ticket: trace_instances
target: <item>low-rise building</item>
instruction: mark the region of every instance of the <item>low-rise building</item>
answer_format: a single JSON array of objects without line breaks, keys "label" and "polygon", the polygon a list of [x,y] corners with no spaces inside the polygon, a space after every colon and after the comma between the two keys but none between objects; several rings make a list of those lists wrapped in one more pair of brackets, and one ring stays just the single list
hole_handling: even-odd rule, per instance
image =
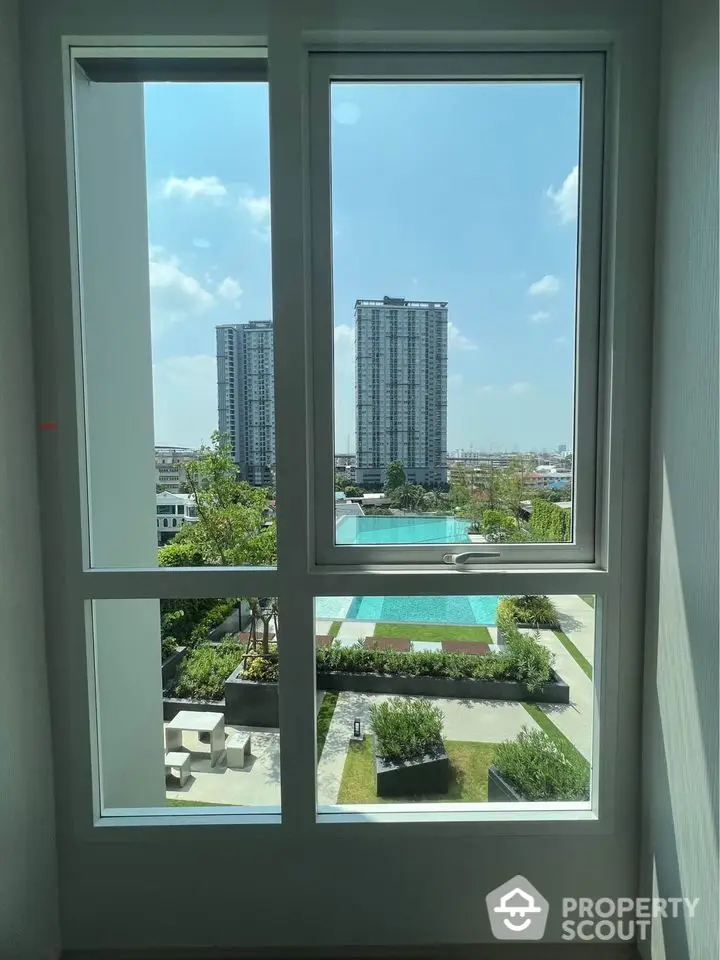
[{"label": "low-rise building", "polygon": [[163,545],[173,538],[184,524],[197,522],[197,509],[193,496],[186,494],[162,492],[156,494],[156,520],[158,544]]}]

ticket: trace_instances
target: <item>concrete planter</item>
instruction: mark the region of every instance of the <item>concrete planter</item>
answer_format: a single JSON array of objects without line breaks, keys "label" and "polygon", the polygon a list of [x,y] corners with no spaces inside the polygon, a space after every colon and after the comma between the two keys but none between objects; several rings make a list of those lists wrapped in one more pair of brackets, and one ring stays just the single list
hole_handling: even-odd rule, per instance
[{"label": "concrete planter", "polygon": [[519,628],[535,630],[536,629],[559,630],[561,625],[557,622],[537,622],[515,621],[515,626]]},{"label": "concrete planter", "polygon": [[438,794],[447,793],[450,779],[450,770],[448,754],[443,747],[442,752],[413,761],[393,763],[375,755],[376,775],[376,792],[379,797],[387,797],[410,796],[422,794]]},{"label": "concrete planter", "polygon": [[524,685],[514,681],[494,680],[456,679],[436,677],[371,674],[358,674],[334,672],[319,672],[317,676],[318,689],[327,690],[439,697],[451,699],[479,699],[558,703],[569,703],[569,686],[553,671],[552,681],[531,692]]},{"label": "concrete planter", "polygon": [[239,667],[226,679],[225,688],[226,722],[243,726],[279,727],[278,699],[278,686],[276,682],[258,682],[240,678],[241,667]]},{"label": "concrete planter", "polygon": [[177,713],[183,710],[195,712],[208,712],[223,713],[225,716],[225,722],[233,722],[228,719],[224,700],[216,701],[203,701],[184,699],[169,697],[163,697],[163,720],[167,722],[173,719]]},{"label": "concrete planter", "polygon": [[162,674],[162,685],[164,690],[175,680],[178,669],[187,652],[187,647],[178,647],[173,654],[164,661],[161,668]]},{"label": "concrete planter", "polygon": [[525,802],[525,798],[510,784],[494,766],[490,766],[488,770],[488,802]]}]

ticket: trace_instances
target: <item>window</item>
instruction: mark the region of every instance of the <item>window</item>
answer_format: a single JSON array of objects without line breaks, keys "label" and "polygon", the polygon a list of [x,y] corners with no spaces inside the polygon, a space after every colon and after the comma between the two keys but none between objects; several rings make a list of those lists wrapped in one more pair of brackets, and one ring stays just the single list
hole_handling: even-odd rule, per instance
[{"label": "window", "polygon": [[[598,56],[516,58],[512,79],[502,57],[319,55],[311,57],[313,118],[325,148],[313,155],[315,244],[324,252],[313,280],[316,314],[327,329],[354,312],[354,321],[334,355],[334,415],[332,382],[316,376],[317,557],[320,563],[437,562],[472,541],[480,562],[594,561],[596,557],[599,278],[601,255],[603,60]],[[371,466],[384,478],[390,462],[400,461],[408,484],[447,484],[449,488],[415,509],[454,516],[455,522],[433,539],[417,539],[418,525],[406,524],[407,550],[393,548],[367,524],[367,538],[352,545],[335,539],[327,482],[333,440],[356,432],[361,486]],[[388,295],[371,302],[352,297],[360,261],[365,285],[384,282],[384,265],[393,261],[400,273],[427,272],[448,300],[430,302]],[[532,473],[540,463],[559,471],[559,439],[569,438],[575,468],[566,480],[565,498],[573,507],[563,513],[546,499],[536,508]],[[448,448],[475,446],[482,450],[483,475],[448,471]],[[408,427],[419,416],[427,426],[420,465],[408,439]],[[374,384],[377,392],[355,412],[351,400],[351,366],[362,397],[364,383]],[[383,176],[377,190],[370,189],[377,141],[384,144]],[[435,189],[438,168],[444,170],[444,202],[424,203]],[[411,358],[407,351],[419,307],[425,322]],[[350,218],[357,221],[352,245],[334,225]],[[508,519],[503,537],[488,528],[498,511]],[[420,388],[403,383],[400,371],[405,366],[423,380]],[[554,135],[543,138],[541,117],[554,116]],[[380,235],[376,228],[392,205],[398,211]],[[371,328],[381,347],[370,354],[364,348]],[[540,185],[556,169],[557,187]],[[362,116],[362,137],[348,116]],[[456,116],[473,117],[473,124],[457,124]],[[521,160],[533,153],[538,163],[531,167]],[[416,143],[427,144],[422,156],[416,155]],[[375,422],[374,436],[367,438],[367,426]],[[376,427],[385,414],[384,435]],[[482,148],[468,149],[475,136]]]},{"label": "window", "polygon": [[[240,597],[276,598],[279,612],[277,650],[283,651],[279,684],[267,666],[270,687],[277,698],[277,722],[282,748],[271,753],[266,770],[271,770],[273,796],[257,792],[251,805],[237,798],[237,809],[174,810],[171,817],[163,807],[162,777],[157,779],[163,751],[161,732],[162,668],[154,643],[133,642],[133,657],[114,656],[99,619],[90,616],[88,653],[96,696],[88,701],[102,738],[92,757],[100,759],[101,781],[111,775],[118,792],[112,798],[106,785],[97,819],[112,827],[137,826],[141,835],[153,817],[160,824],[184,819],[190,835],[207,823],[229,820],[231,844],[246,830],[242,843],[258,855],[261,831],[278,829],[275,854],[290,831],[297,831],[329,858],[332,844],[340,836],[365,877],[362,859],[370,848],[363,846],[381,835],[419,837],[433,875],[446,876],[450,855],[475,882],[498,852],[502,836],[527,837],[529,861],[540,858],[540,846],[551,833],[565,876],[582,879],[569,854],[568,837],[585,836],[587,857],[597,858],[603,882],[620,884],[629,873],[625,818],[632,813],[632,785],[628,778],[636,732],[632,711],[624,705],[633,700],[633,657],[639,598],[632,591],[639,587],[637,552],[632,546],[638,530],[632,519],[643,508],[636,491],[628,490],[627,457],[640,482],[644,473],[632,448],[642,440],[634,406],[625,390],[635,389],[618,376],[618,370],[635,370],[646,361],[627,311],[644,315],[648,303],[629,295],[639,281],[629,275],[629,256],[615,257],[617,237],[622,235],[625,253],[644,237],[642,225],[635,224],[637,164],[627,162],[634,130],[618,131],[613,108],[605,115],[605,56],[596,34],[573,37],[587,53],[581,55],[554,50],[540,54],[538,48],[549,49],[547,41],[529,43],[525,34],[521,52],[473,54],[474,39],[463,40],[463,51],[431,51],[434,34],[426,36],[415,52],[401,51],[385,39],[361,54],[334,35],[331,44],[320,37],[306,48],[298,31],[288,49],[277,51],[263,120],[273,127],[272,235],[268,221],[270,182],[235,198],[247,214],[247,226],[267,258],[265,271],[248,271],[247,278],[222,271],[243,285],[243,317],[264,314],[246,309],[255,275],[269,278],[269,250],[273,254],[273,359],[260,374],[273,406],[267,409],[277,449],[261,451],[262,444],[238,426],[233,457],[241,477],[254,480],[265,473],[265,461],[271,461],[282,506],[277,525],[277,565],[256,560],[265,536],[261,527],[252,544],[259,549],[241,562],[219,563],[189,569],[153,568],[157,554],[153,541],[142,555],[136,547],[143,536],[152,541],[151,513],[149,523],[138,524],[132,550],[122,553],[117,540],[104,552],[101,520],[109,511],[104,503],[100,451],[103,432],[118,444],[124,458],[129,452],[122,446],[132,429],[143,432],[142,450],[151,450],[153,405],[152,364],[164,360],[141,345],[154,341],[149,323],[127,350],[113,349],[109,355],[136,357],[138,369],[145,371],[142,402],[133,394],[118,410],[126,418],[119,436],[111,424],[97,424],[92,413],[112,409],[106,398],[108,367],[97,367],[93,344],[74,371],[78,380],[85,376],[80,413],[88,412],[87,437],[80,432],[76,451],[88,450],[89,492],[83,480],[78,501],[89,501],[84,519],[90,529],[90,546],[80,558],[69,540],[67,564],[78,576],[68,579],[67,609],[75,612],[66,630],[76,638],[86,625],[86,609],[118,600],[112,611],[122,634],[133,627],[131,605],[140,604],[150,622],[152,604],[152,637],[163,637],[161,614],[177,612],[158,610],[158,597],[168,602]],[[349,394],[351,414],[367,389],[367,402],[373,406],[360,436],[399,456],[415,430],[416,480],[430,487],[459,473],[458,487],[487,483],[487,474],[507,469],[513,449],[491,450],[493,458],[479,460],[472,436],[459,434],[455,450],[449,436],[433,463],[426,452],[432,435],[443,428],[445,402],[451,408],[450,385],[435,384],[436,396],[431,403],[429,383],[436,375],[446,349],[449,375],[456,371],[450,366],[450,350],[466,355],[462,378],[479,368],[483,374],[495,369],[457,319],[458,297],[446,300],[438,277],[430,284],[429,273],[401,271],[399,262],[386,258],[384,277],[367,282],[363,274],[367,260],[343,255],[343,236],[354,235],[360,221],[351,219],[359,214],[377,222],[377,213],[367,196],[365,210],[346,212],[335,195],[352,169],[344,166],[350,148],[340,157],[341,137],[354,132],[358,157],[367,155],[363,135],[372,128],[369,102],[361,98],[392,93],[397,86],[404,97],[409,84],[423,84],[432,102],[440,102],[452,86],[464,98],[507,83],[543,88],[552,82],[572,91],[569,129],[574,135],[578,167],[579,220],[562,223],[557,200],[570,169],[538,174],[539,188],[534,193],[521,169],[512,202],[529,204],[525,190],[532,192],[533,202],[545,212],[547,231],[565,229],[566,246],[578,257],[578,287],[574,298],[572,269],[565,267],[571,305],[569,324],[575,338],[563,376],[573,381],[572,399],[567,403],[568,390],[557,388],[572,421],[571,435],[558,437],[556,447],[567,445],[573,460],[563,467],[572,477],[572,539],[508,544],[489,540],[506,532],[501,521],[483,517],[482,566],[443,564],[442,557],[473,550],[475,543],[460,540],[452,528],[468,518],[414,501],[417,483],[406,483],[397,507],[419,530],[417,542],[411,545],[372,497],[363,497],[363,516],[335,516],[332,484],[335,451],[353,451],[341,405],[349,402],[341,388],[354,380],[352,312],[358,299],[358,326],[370,315],[367,351],[378,351],[370,377]],[[515,802],[501,807],[476,796],[452,796],[451,802],[366,803],[371,690],[332,690],[317,663],[329,664],[326,651],[337,652],[338,662],[378,655],[373,646],[356,649],[355,642],[370,637],[388,663],[396,657],[413,657],[414,671],[443,667],[437,657],[481,656],[500,653],[492,648],[492,630],[498,628],[497,605],[494,613],[482,613],[478,598],[548,598],[563,619],[541,627],[541,642],[556,655],[556,672],[572,674],[569,711],[536,704],[536,711],[523,706],[521,700],[511,703],[557,744],[562,733],[592,769],[588,800],[553,798],[548,806]],[[77,332],[92,333],[100,306],[117,304],[118,317],[141,315],[148,286],[120,277],[110,297],[107,289],[113,270],[91,271],[89,258],[105,250],[104,244],[93,243],[93,224],[107,240],[119,240],[109,225],[108,152],[101,156],[102,143],[87,141],[92,130],[97,130],[98,114],[83,128],[83,112],[92,107],[90,94],[102,94],[100,79],[75,92],[75,168],[70,177],[71,189],[77,184],[83,274],[80,276],[82,317],[76,315]],[[224,315],[211,322],[211,304],[199,305],[192,329],[211,333],[210,346],[204,346],[207,408],[215,406],[216,346],[218,354],[230,343],[243,372],[233,397],[239,411],[252,407],[244,391],[251,365],[246,350],[224,327],[217,340],[216,326],[227,323],[232,303],[218,288],[226,277],[217,275],[212,288],[202,272],[194,278],[213,296],[213,304],[223,303]],[[199,258],[207,248],[193,244],[205,238],[197,228],[198,203],[204,197],[210,201],[203,213],[211,218],[238,213],[214,203],[232,183],[242,182],[240,172],[223,175],[203,163],[192,174],[197,183],[166,187],[182,211],[190,215],[184,235]],[[156,208],[154,195],[143,193],[149,170],[135,156],[133,184],[119,180],[117,206],[133,220],[126,251],[140,250],[136,264],[139,274],[147,243],[145,205],[150,195],[150,234],[156,209],[167,216],[169,198],[162,186]],[[407,429],[394,438],[388,435],[412,397],[396,394],[396,410],[372,401],[372,393],[382,393],[396,364],[413,372],[417,390],[427,392]],[[132,716],[131,745],[116,746],[123,738],[113,720],[134,679],[141,675],[148,702]],[[145,136],[141,98],[135,94],[128,127],[108,142],[108,149],[126,157],[129,146]],[[148,795],[131,797],[133,752],[142,743],[142,762],[161,786],[147,805]],[[474,722],[460,713],[459,723],[445,711],[446,740],[452,743],[494,743],[483,728],[472,740],[470,728]],[[387,467],[368,458],[364,464],[361,449],[354,451],[357,474],[367,471],[367,486],[382,500]],[[435,239],[449,235],[447,224],[432,225],[419,241],[428,259],[437,265],[444,248]],[[473,409],[468,411],[468,422],[479,423],[496,409],[493,394],[476,394]],[[398,151],[390,142],[381,157],[388,184],[398,186]],[[393,871],[379,871],[376,881],[385,898],[392,894],[386,872],[410,881],[410,866],[400,861]],[[429,203],[439,204],[455,180],[457,149],[447,155],[448,176]],[[343,294],[342,311],[333,309],[331,291],[341,282],[353,289],[349,312]],[[403,319],[406,304],[416,313],[412,363]],[[223,152],[231,165],[257,141],[248,136]],[[581,715],[581,738],[575,744],[562,719],[572,711]],[[387,921],[398,943],[413,932],[405,919]],[[156,281],[190,268],[168,256]],[[357,770],[364,790],[350,791],[347,762],[363,761]],[[604,280],[603,297],[599,296],[600,243],[604,259],[615,268]],[[616,162],[603,160],[605,125],[618,154]],[[558,269],[552,263],[524,279],[526,288]],[[627,115],[637,121],[647,106],[639,92]],[[482,655],[461,651],[447,644],[480,644],[488,648]],[[225,47],[214,52],[216,78],[223,58],[233,59],[233,51]],[[119,49],[97,50],[92,53],[99,61],[111,62]],[[114,84],[113,97],[127,96],[134,84]],[[435,106],[430,114],[441,130],[447,112]],[[169,554],[182,547],[189,523],[172,542]],[[524,332],[542,328],[525,313],[521,318]],[[390,308],[397,328],[394,338],[384,332]],[[135,494],[149,512],[147,488],[138,484]],[[636,69],[625,48],[618,46],[624,69]],[[390,127],[404,117],[389,105],[386,120]],[[350,743],[357,718],[367,738]],[[180,137],[191,121],[188,109],[173,136]],[[477,838],[487,838],[487,856],[477,857]],[[476,931],[469,925],[452,933],[470,940]],[[205,110],[205,131],[222,125]],[[552,896],[561,893],[558,877],[548,877]],[[183,59],[202,60],[174,50],[174,70]],[[260,783],[249,763],[243,783]],[[65,467],[63,490],[78,480]],[[469,898],[452,916],[469,916]],[[210,829],[206,831],[213,855],[219,849]],[[93,160],[102,159],[93,191]],[[496,660],[489,659],[478,670],[495,670]],[[237,121],[237,114],[222,114],[224,125]],[[410,701],[410,688],[391,695]],[[117,483],[110,485],[116,518]],[[183,363],[170,364],[173,376],[182,372]],[[498,721],[493,736],[504,738],[503,726]],[[373,529],[370,539],[362,541],[361,528]],[[234,57],[232,73],[239,71],[238,61],[252,57]],[[80,676],[85,661],[74,651]],[[497,191],[498,202],[507,200],[507,189]],[[112,748],[119,751],[116,769],[112,765]],[[69,357],[67,340],[57,356]],[[407,124],[416,123],[416,113],[407,112]],[[158,442],[182,442],[157,434]],[[407,179],[411,179],[415,165],[406,164]],[[186,851],[185,839],[178,830],[178,843]],[[429,504],[435,491],[422,490]],[[185,395],[178,389],[171,399],[179,401]],[[516,738],[517,727],[508,728],[508,737]],[[606,234],[600,234],[600,222],[608,222]],[[164,238],[175,235],[165,223]],[[61,375],[69,383],[73,380],[67,369]],[[428,520],[443,521],[429,530]],[[558,512],[546,511],[554,524]],[[517,525],[531,521],[516,515]],[[202,749],[212,756],[212,743]],[[154,78],[162,79],[162,71],[155,69]],[[429,904],[424,892],[418,903]],[[82,65],[83,51],[74,52]],[[394,22],[381,14],[385,26]],[[308,99],[305,100],[305,79],[308,81]],[[612,65],[612,83],[618,82]],[[582,709],[576,709],[582,691]],[[392,224],[380,225],[390,231]]]}]

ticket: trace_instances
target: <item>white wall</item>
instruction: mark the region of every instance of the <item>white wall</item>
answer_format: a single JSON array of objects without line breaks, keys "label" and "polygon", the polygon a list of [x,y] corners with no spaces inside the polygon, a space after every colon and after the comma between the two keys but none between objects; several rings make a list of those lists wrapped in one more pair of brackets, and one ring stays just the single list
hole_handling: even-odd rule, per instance
[{"label": "white wall", "polygon": [[702,960],[718,956],[718,416],[718,6],[716,0],[664,0],[655,326],[654,411],[648,583],[646,678],[644,707],[642,879],[645,895],[701,897],[697,915],[693,921],[658,920],[642,953],[653,960]]},{"label": "white wall", "polygon": [[[59,944],[52,765],[46,664],[45,660],[36,468],[37,420],[34,404],[27,252],[24,155],[16,0],[0,0],[0,260],[0,757],[3,763],[0,778],[0,959],[35,960],[58,957]],[[41,442],[54,442],[53,433],[39,434]]]}]

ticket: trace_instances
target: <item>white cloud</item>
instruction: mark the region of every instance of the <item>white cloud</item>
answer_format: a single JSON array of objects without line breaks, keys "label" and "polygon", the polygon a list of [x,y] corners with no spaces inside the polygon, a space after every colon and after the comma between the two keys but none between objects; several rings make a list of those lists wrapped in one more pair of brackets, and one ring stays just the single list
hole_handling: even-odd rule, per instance
[{"label": "white cloud", "polygon": [[204,355],[170,357],[153,365],[155,443],[169,445],[175,444],[197,447],[203,442],[208,443],[212,432],[217,428],[217,362],[215,356]]},{"label": "white cloud", "polygon": [[527,394],[531,389],[531,384],[523,381],[513,383],[510,387],[508,391],[510,395],[517,396],[521,396]]},{"label": "white cloud", "polygon": [[226,277],[217,287],[217,294],[224,299],[234,302],[237,301],[242,294],[243,290],[239,283],[234,278]]},{"label": "white cloud", "polygon": [[560,284],[558,278],[552,275],[548,274],[531,284],[528,290],[529,295],[551,295],[555,293],[559,290]]},{"label": "white cloud", "polygon": [[486,396],[493,393],[495,388],[491,385],[484,385],[477,388],[476,393],[481,396]]},{"label": "white cloud", "polygon": [[448,344],[450,349],[457,349],[465,351],[470,351],[478,349],[477,345],[461,334],[458,328],[452,322],[448,322]]},{"label": "white cloud", "polygon": [[557,190],[550,186],[546,192],[553,203],[557,216],[562,224],[571,222],[577,218],[578,204],[578,185],[579,173],[577,164],[567,176],[560,187]]},{"label": "white cloud", "polygon": [[214,304],[214,299],[211,293],[202,286],[196,278],[182,270],[178,258],[170,255],[160,247],[150,247],[149,272],[152,325],[153,336],[161,335],[173,324],[204,312]]},{"label": "white cloud", "polygon": [[551,317],[548,311],[538,311],[532,314],[531,314],[529,318],[531,322],[535,323],[539,323],[543,322]]},{"label": "white cloud", "polygon": [[256,194],[251,188],[245,188],[238,201],[239,207],[248,214],[254,226],[253,233],[264,239],[268,239],[270,234],[270,217],[271,209],[269,196]]},{"label": "white cloud", "polygon": [[177,196],[187,200],[191,200],[199,196],[218,198],[225,197],[228,192],[227,188],[217,176],[179,178],[172,176],[163,182],[162,193],[166,198]]},{"label": "white cloud", "polygon": [[211,245],[209,241],[203,238],[194,238],[193,241],[193,245],[198,248],[203,248],[201,249],[209,248]]}]

